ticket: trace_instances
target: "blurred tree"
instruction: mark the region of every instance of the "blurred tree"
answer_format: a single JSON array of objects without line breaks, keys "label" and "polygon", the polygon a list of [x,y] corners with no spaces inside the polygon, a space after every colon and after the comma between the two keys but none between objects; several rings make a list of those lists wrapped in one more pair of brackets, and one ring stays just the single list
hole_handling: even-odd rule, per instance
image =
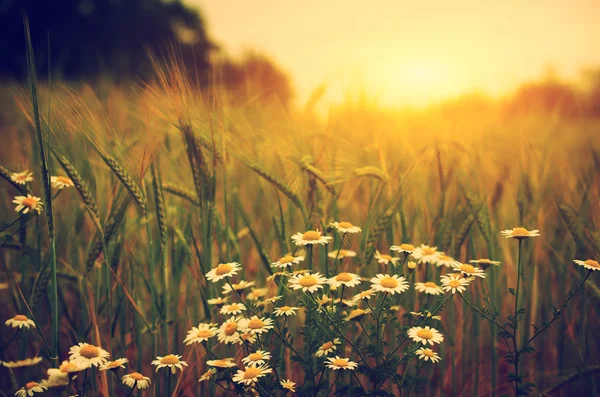
[{"label": "blurred tree", "polygon": [[54,74],[67,79],[81,79],[107,74],[118,81],[132,76],[147,77],[152,73],[146,50],[160,51],[169,43],[176,43],[184,60],[192,62],[194,67],[201,70],[208,68],[208,51],[211,47],[199,13],[182,4],[180,0],[163,1],[159,0],[0,0],[0,77],[21,78],[26,74],[26,62],[23,15],[28,16],[39,73],[44,74],[48,71],[48,47],[51,55],[51,67]]},{"label": "blurred tree", "polygon": [[582,115],[583,105],[582,100],[576,88],[572,85],[561,82],[556,75],[555,70],[551,69],[546,72],[546,76],[541,81],[528,83],[521,85],[515,94],[509,100],[506,107],[507,112],[511,115],[519,115],[542,112],[564,117],[577,117]]},{"label": "blurred tree", "polygon": [[585,70],[583,74],[584,78],[584,86],[586,93],[586,114],[591,117],[600,118],[600,67]]},{"label": "blurred tree", "polygon": [[241,104],[249,102],[257,102],[263,105],[276,104],[285,108],[289,107],[294,96],[294,92],[291,81],[287,73],[266,56],[257,52],[249,51],[242,56],[241,60],[236,61],[226,57],[219,61],[215,65],[220,82],[232,95],[234,101]]}]

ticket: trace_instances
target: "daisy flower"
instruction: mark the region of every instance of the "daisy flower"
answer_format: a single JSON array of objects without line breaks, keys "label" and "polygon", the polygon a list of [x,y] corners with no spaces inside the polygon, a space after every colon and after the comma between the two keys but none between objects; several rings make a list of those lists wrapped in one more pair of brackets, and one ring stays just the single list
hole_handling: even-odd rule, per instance
[{"label": "daisy flower", "polygon": [[229,314],[240,314],[241,312],[246,310],[246,309],[245,305],[238,303],[232,303],[232,304],[221,307],[220,312],[222,314],[228,315]]},{"label": "daisy flower", "polygon": [[302,275],[295,275],[291,277],[288,281],[289,287],[295,290],[301,290],[305,292],[315,293],[318,289],[322,289],[324,284],[327,282],[327,279],[317,272],[318,273],[306,273]]},{"label": "daisy flower", "polygon": [[51,176],[51,184],[53,188],[61,190],[68,187],[74,187],[74,183],[73,182],[70,178],[62,176]]},{"label": "daisy flower", "polygon": [[27,194],[27,196],[16,196],[12,203],[17,205],[15,209],[16,212],[21,212],[24,214],[26,214],[31,211],[31,212],[36,211],[38,214],[41,213],[43,204],[40,198],[30,195],[32,194]]},{"label": "daisy flower", "polygon": [[242,359],[242,364],[243,363],[247,366],[258,366],[263,364],[267,361],[271,359],[271,353],[265,351],[259,350],[257,350],[246,357]]},{"label": "daisy flower", "polygon": [[214,367],[221,368],[227,368],[234,367],[237,365],[232,361],[235,359],[231,358],[222,358],[224,359],[211,360],[207,361],[207,365]]},{"label": "daisy flower", "polygon": [[574,260],[574,263],[592,271],[595,271],[600,270],[600,265],[598,261],[590,259],[584,261],[580,260]]},{"label": "daisy flower", "polygon": [[432,316],[430,312],[415,312],[411,311],[410,314],[421,317],[425,317],[436,320],[440,320],[441,322],[441,316],[435,315]]},{"label": "daisy flower", "polygon": [[471,276],[476,277],[485,278],[486,276],[485,272],[481,269],[472,265],[468,264],[463,264],[459,262],[457,262],[457,263],[453,265],[454,270],[463,274],[464,276],[471,277]]},{"label": "daisy flower", "polygon": [[296,383],[288,379],[285,379],[280,381],[280,386],[281,384],[282,388],[286,389],[292,392],[296,392],[295,385],[296,387]]},{"label": "daisy flower", "polygon": [[392,245],[390,248],[391,251],[394,251],[407,254],[412,254],[415,250],[415,249],[414,245],[404,243],[400,245]]},{"label": "daisy flower", "polygon": [[253,316],[249,319],[244,318],[239,321],[239,327],[242,333],[246,333],[257,334],[261,334],[269,330],[274,328],[273,321],[272,319],[263,317],[262,319],[257,316]]},{"label": "daisy flower", "polygon": [[216,335],[218,330],[212,323],[208,324],[204,323],[200,323],[197,327],[194,327],[188,332],[184,342],[186,345],[190,345],[194,343],[200,343],[208,340]]},{"label": "daisy flower", "polygon": [[251,300],[257,300],[267,295],[269,291],[268,288],[253,288],[251,292],[247,294],[246,299]]},{"label": "daisy flower", "polygon": [[[255,285],[255,281],[248,282],[243,280],[238,283],[232,283],[233,289],[237,292],[241,291],[247,288],[251,287]],[[232,290],[231,285],[227,284],[222,287],[223,291],[222,294],[227,294],[231,292]]]},{"label": "daisy flower", "polygon": [[198,382],[202,382],[210,379],[217,371],[215,368],[211,368],[205,372],[199,379]]},{"label": "daisy flower", "polygon": [[182,356],[180,355],[169,354],[169,355],[163,357],[159,356],[154,360],[150,363],[157,366],[156,371],[162,368],[166,368],[170,367],[172,374],[175,374],[177,369],[183,370],[183,366],[189,366],[186,362],[181,360]]},{"label": "daisy flower", "polygon": [[236,262],[226,263],[220,264],[215,268],[206,273],[206,278],[211,281],[216,282],[222,279],[236,275],[241,268],[240,264]]},{"label": "daisy flower", "polygon": [[218,297],[216,298],[208,299],[207,302],[209,305],[214,305],[218,307],[219,307],[223,305],[228,302],[229,297],[222,298],[224,297]]},{"label": "daisy flower", "polygon": [[515,228],[502,231],[501,230],[501,234],[507,238],[512,238],[520,240],[531,237],[536,237],[540,236],[539,230],[537,229],[529,231],[525,228],[521,227],[515,227]]},{"label": "daisy flower", "polygon": [[321,345],[315,354],[316,357],[326,356],[331,353],[335,351],[337,349],[336,345],[340,345],[342,341],[338,338],[336,338],[332,341],[328,341]]},{"label": "daisy flower", "polygon": [[393,295],[396,293],[401,293],[405,291],[409,288],[409,284],[404,277],[395,275],[390,276],[388,275],[379,274],[375,277],[371,278],[370,282],[372,283],[371,287],[374,291],[391,293]]},{"label": "daisy flower", "polygon": [[122,377],[122,383],[131,388],[143,389],[147,388],[151,382],[150,378],[146,377],[141,374],[137,372],[133,372]]},{"label": "daisy flower", "polygon": [[332,236],[326,236],[322,235],[320,231],[309,230],[304,233],[297,233],[292,236],[292,239],[296,245],[301,246],[320,244],[323,245],[328,244],[332,240]]},{"label": "daisy flower", "polygon": [[343,249],[338,249],[340,250],[335,250],[328,253],[328,257],[334,259],[341,259],[345,258],[356,257],[357,253],[355,251]]},{"label": "daisy flower", "polygon": [[273,312],[277,317],[282,316],[287,316],[296,315],[296,310],[300,309],[298,307],[282,306],[277,308]]},{"label": "daisy flower", "polygon": [[353,370],[357,368],[358,364],[352,361],[347,358],[340,358],[338,355],[334,358],[327,358],[326,363],[326,367],[335,370]]},{"label": "daisy flower", "polygon": [[422,243],[418,248],[416,248],[412,254],[412,257],[416,259],[420,263],[424,263],[437,264],[438,260],[442,253],[437,251],[437,247],[431,247]]},{"label": "daisy flower", "polygon": [[120,358],[113,361],[110,361],[105,364],[100,366],[99,369],[104,371],[109,370],[117,371],[120,368],[125,368],[125,364],[129,362],[127,358]]},{"label": "daisy flower", "polygon": [[415,290],[426,293],[426,294],[437,295],[443,294],[443,292],[442,288],[435,283],[433,282],[429,282],[421,283],[423,282],[418,282],[414,284],[415,286]]},{"label": "daisy flower", "polygon": [[348,233],[352,234],[359,233],[363,230],[360,227],[356,226],[349,222],[343,221],[341,222],[334,222],[330,225],[334,227],[338,232],[343,234]]},{"label": "daisy flower", "polygon": [[232,343],[238,342],[239,338],[239,324],[240,318],[234,316],[224,322],[220,327],[218,333],[218,338],[219,342],[227,344]]},{"label": "daisy flower", "polygon": [[432,350],[428,348],[422,348],[415,351],[416,355],[421,359],[425,361],[431,360],[431,362],[435,363],[440,361],[442,359],[441,358],[437,353]]},{"label": "daisy flower", "polygon": [[76,365],[85,369],[94,366],[98,367],[105,364],[109,360],[110,355],[107,351],[99,347],[86,343],[79,343],[79,344],[71,347],[69,353],[70,360]]},{"label": "daisy flower", "polygon": [[272,369],[265,365],[253,367],[248,367],[244,370],[238,370],[232,379],[234,382],[247,385],[251,385],[258,381],[259,378],[264,376],[269,373],[272,373]]},{"label": "daisy flower", "polygon": [[459,263],[455,259],[443,253],[440,253],[440,255],[437,260],[436,265],[438,267],[444,266],[450,268],[456,263]]},{"label": "daisy flower", "polygon": [[424,328],[420,327],[413,327],[408,330],[408,336],[414,341],[425,345],[428,343],[432,345],[435,343],[439,343],[443,342],[444,338],[442,334],[434,328],[430,328],[429,326],[425,326]]},{"label": "daisy flower", "polygon": [[27,170],[24,170],[26,171],[15,173],[11,173],[10,178],[13,182],[20,185],[24,185],[29,182],[33,181],[33,173]]},{"label": "daisy flower", "polygon": [[325,295],[320,296],[322,297],[318,297],[314,300],[321,306],[327,305],[328,303],[332,301],[332,300],[329,296]]},{"label": "daisy flower", "polygon": [[470,263],[479,265],[484,271],[491,265],[498,266],[502,263],[499,261],[493,261],[489,259],[485,258],[481,259],[473,260],[468,261]]},{"label": "daisy flower", "polygon": [[36,365],[42,361],[42,357],[36,357],[32,358],[29,358],[21,360],[13,361],[0,361],[0,365],[3,365],[4,367],[11,368],[18,368],[32,366]]},{"label": "daisy flower", "polygon": [[409,270],[409,272],[411,272],[416,269],[417,265],[417,263],[413,261],[408,261],[407,266],[407,267]]},{"label": "daisy flower", "polygon": [[395,266],[400,259],[401,258],[396,258],[386,254],[381,254],[377,249],[374,257],[376,258],[379,264],[383,264],[386,265],[390,263],[394,264]]},{"label": "daisy flower", "polygon": [[329,279],[328,282],[333,287],[337,288],[341,286],[352,287],[359,285],[361,283],[361,279],[359,275],[352,273],[343,272]]},{"label": "daisy flower", "polygon": [[18,397],[33,396],[35,392],[36,393],[43,393],[45,389],[47,391],[47,387],[44,382],[28,382],[27,384],[20,389],[14,395]]},{"label": "daisy flower", "polygon": [[292,265],[297,264],[305,260],[305,256],[300,256],[286,255],[279,259],[278,261],[271,263],[271,267],[280,268],[285,268],[289,266],[291,267]]},{"label": "daisy flower", "polygon": [[5,322],[5,325],[10,326],[14,328],[20,328],[20,329],[24,327],[26,328],[35,327],[35,322],[24,315],[18,314],[13,317]]},{"label": "daisy flower", "polygon": [[51,368],[47,370],[47,374],[49,378],[47,382],[49,387],[63,386],[69,384],[69,375],[82,371],[84,369],[77,365],[71,362],[67,361],[63,361],[59,368]]},{"label": "daisy flower", "polygon": [[357,301],[362,300],[367,300],[371,298],[371,296],[375,294],[376,293],[373,289],[369,289],[361,292],[353,297],[353,300]]},{"label": "daisy flower", "polygon": [[366,314],[371,313],[371,309],[358,309],[360,308],[352,310],[345,319],[345,321],[360,321]]},{"label": "daisy flower", "polygon": [[453,295],[457,292],[461,293],[467,290],[465,287],[469,285],[470,281],[466,279],[459,274],[447,274],[449,275],[444,275],[440,278],[442,285],[442,289],[446,292],[452,292]]},{"label": "daisy flower", "polygon": [[[341,304],[341,305],[349,308],[357,305],[357,301],[353,300],[342,299]],[[339,300],[338,303],[339,305]]]}]

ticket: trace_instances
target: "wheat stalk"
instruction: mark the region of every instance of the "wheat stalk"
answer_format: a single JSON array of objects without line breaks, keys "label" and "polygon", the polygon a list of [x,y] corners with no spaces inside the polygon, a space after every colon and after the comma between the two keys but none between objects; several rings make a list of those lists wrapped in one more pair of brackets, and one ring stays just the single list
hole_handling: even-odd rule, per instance
[{"label": "wheat stalk", "polygon": [[193,191],[187,189],[181,186],[167,183],[163,183],[161,186],[163,191],[174,195],[184,199],[197,206],[200,206],[200,203],[196,195]]},{"label": "wheat stalk", "polygon": [[82,199],[87,208],[94,213],[97,218],[99,218],[99,212],[98,207],[94,198],[89,189],[87,184],[85,183],[76,169],[68,160],[66,157],[58,154],[53,150],[53,154],[63,169],[67,174],[73,183],[75,187]]},{"label": "wheat stalk", "polygon": [[111,156],[107,154],[102,152],[99,148],[96,147],[97,152],[103,160],[109,167],[126,188],[136,202],[140,207],[145,214],[147,210],[147,205],[145,196],[141,190],[134,181],[127,171]]}]

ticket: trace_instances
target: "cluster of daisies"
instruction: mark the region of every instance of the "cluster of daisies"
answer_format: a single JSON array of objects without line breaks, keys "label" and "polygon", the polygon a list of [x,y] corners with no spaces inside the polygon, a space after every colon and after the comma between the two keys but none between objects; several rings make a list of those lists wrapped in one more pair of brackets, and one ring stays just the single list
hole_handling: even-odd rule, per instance
[{"label": "cluster of daisies", "polygon": [[[22,214],[32,213],[34,212],[41,213],[43,206],[41,198],[28,193],[24,196],[16,196],[13,201],[16,206],[15,211]],[[26,186],[29,183],[33,181],[33,173],[27,170],[21,172],[11,173],[10,177],[11,181],[18,185]],[[51,176],[51,185],[54,189],[61,190],[68,187],[73,187],[74,185],[73,181],[69,178],[64,176]]]},{"label": "cluster of daisies", "polygon": [[[280,378],[271,362],[272,354],[265,349],[270,332],[283,339],[281,332],[290,317],[296,315],[301,308],[291,303],[284,304],[286,297],[270,295],[269,288],[258,288],[253,281],[231,281],[243,269],[238,262],[220,263],[206,274],[206,279],[214,283],[223,282],[221,296],[207,300],[224,317],[221,323],[200,323],[189,330],[183,343],[187,345],[201,344],[206,349],[208,370],[200,377],[199,382],[227,380],[249,391],[256,391],[257,383],[264,377],[274,373],[283,391],[295,392],[296,384],[292,380]],[[391,251],[400,253],[400,258],[376,252],[377,261],[383,265],[391,264],[392,274],[381,273],[367,280],[357,274],[344,271],[330,277],[321,273],[305,269],[292,269],[306,260],[305,256],[292,253],[285,255],[270,265],[277,270],[268,280],[279,280],[282,288],[291,292],[299,292],[322,308],[331,309],[337,303],[353,310],[344,313],[346,321],[360,322],[367,314],[374,313],[368,299],[377,294],[384,294],[384,299],[409,290],[408,278],[420,263],[447,267],[452,271],[441,276],[439,285],[432,281],[414,283],[415,290],[430,295],[463,293],[474,280],[487,277],[485,271],[491,265],[498,266],[499,262],[483,259],[462,263],[427,245],[403,244],[391,247]],[[69,359],[56,368],[48,369],[48,379],[37,382],[29,382],[16,393],[17,397],[30,396],[53,387],[71,385],[76,374],[92,367],[115,373],[130,390],[148,388],[151,379],[137,372],[119,374],[129,361],[125,358],[111,360],[108,351],[84,342],[70,348]],[[442,358],[431,348],[444,341],[444,336],[436,329],[424,324],[428,319],[441,320],[439,316],[424,311],[411,313],[424,319],[419,325],[408,329],[406,337],[418,345],[412,353],[421,360],[436,363]],[[341,338],[334,338],[323,343],[314,353],[315,358],[322,360],[324,367],[333,370],[355,371],[360,364],[342,355]],[[327,245],[334,239],[316,230],[311,230],[304,233],[298,233],[291,237],[296,245],[312,249],[314,245]],[[151,361],[158,371],[165,368],[169,377],[188,365],[178,354],[168,354]],[[230,354],[237,357],[216,357],[213,349],[207,344],[216,339],[219,344],[243,347],[243,355]],[[530,231],[520,227],[502,231],[502,235],[519,240],[539,236],[539,230]],[[6,325],[19,330],[35,327],[35,322],[23,315],[18,315],[6,321]],[[329,226],[338,231],[343,241],[347,234],[361,232],[360,228],[348,222],[335,222]],[[39,364],[41,357],[11,362],[1,362],[4,366],[14,368]],[[354,251],[339,249],[327,254],[336,260],[355,256]],[[357,287],[369,280],[369,289],[358,291],[349,299],[343,299],[345,290]],[[573,261],[591,271],[600,270],[597,260]],[[340,299],[333,299],[327,292],[341,289]],[[266,305],[273,305],[273,310],[267,312]],[[361,302],[366,302],[367,308],[359,308]],[[283,320],[283,327],[279,326],[278,320]],[[408,276],[402,270],[406,265]],[[232,299],[235,294],[237,302]]]},{"label": "cluster of daisies", "polygon": [[[118,375],[119,370],[124,369],[128,362],[127,358],[120,358],[110,361],[110,354],[100,347],[85,343],[80,343],[71,347],[69,351],[69,360],[65,360],[58,368],[51,368],[47,370],[47,378],[42,380],[28,382],[14,394],[18,397],[32,396],[36,393],[41,393],[52,388],[69,387],[79,373],[95,366],[102,371],[109,371]],[[132,390],[137,389],[145,389],[151,384],[151,379],[137,372],[130,372],[120,377],[121,382]],[[24,315],[19,314],[6,321],[7,326],[18,329],[17,333],[25,329],[35,328],[35,322]],[[22,360],[0,362],[4,366],[12,369],[37,365],[42,361],[41,356]]]}]

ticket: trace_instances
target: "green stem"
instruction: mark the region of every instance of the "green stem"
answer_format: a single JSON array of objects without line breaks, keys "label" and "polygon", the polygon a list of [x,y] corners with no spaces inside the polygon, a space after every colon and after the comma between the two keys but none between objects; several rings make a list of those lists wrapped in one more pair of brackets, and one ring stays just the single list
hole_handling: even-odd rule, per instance
[{"label": "green stem", "polygon": [[423,360],[419,366],[416,371],[412,379],[408,390],[407,397],[410,397],[410,394],[412,390],[412,388],[415,382],[414,381],[416,378],[420,370],[423,366],[425,362]]},{"label": "green stem", "polygon": [[519,355],[520,353],[517,347],[517,333],[518,323],[517,318],[519,298],[520,283],[522,270],[522,263],[521,259],[522,253],[522,243],[523,239],[521,238],[519,239],[518,254],[518,265],[517,284],[515,294],[515,301],[513,321],[513,333],[512,337],[513,341],[513,347],[514,355],[513,359],[514,363],[515,389],[515,397],[519,397]]}]

